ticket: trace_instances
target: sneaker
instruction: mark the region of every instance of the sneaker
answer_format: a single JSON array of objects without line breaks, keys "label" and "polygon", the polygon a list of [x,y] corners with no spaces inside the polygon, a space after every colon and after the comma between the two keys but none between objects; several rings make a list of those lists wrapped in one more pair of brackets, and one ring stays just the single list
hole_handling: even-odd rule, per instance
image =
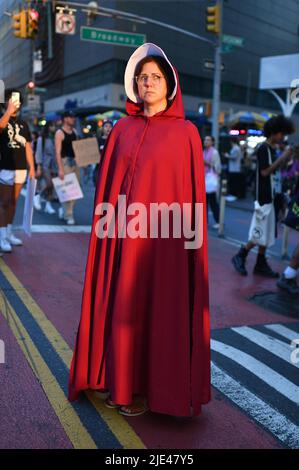
[{"label": "sneaker", "polygon": [[10,245],[15,246],[22,246],[23,244],[22,240],[16,237],[11,233],[9,236],[7,236],[6,240],[8,241]]},{"label": "sneaker", "polygon": [[70,218],[66,220],[67,225],[75,225],[75,221],[74,218]]},{"label": "sneaker", "polygon": [[220,224],[218,223],[215,224],[211,227],[214,229],[219,229],[220,228]]},{"label": "sneaker", "polygon": [[45,212],[51,215],[56,213],[55,209],[54,209],[49,201],[47,202],[46,203],[44,210]]},{"label": "sneaker", "polygon": [[254,269],[253,273],[256,274],[266,277],[271,278],[277,278],[279,277],[279,273],[272,270],[272,269],[269,265],[265,257],[265,256],[258,255],[257,261],[255,266]]},{"label": "sneaker", "polygon": [[226,201],[229,202],[235,202],[237,199],[237,197],[232,195],[227,195],[225,198]]},{"label": "sneaker", "polygon": [[0,248],[2,252],[8,253],[12,251],[12,247],[8,240],[6,239],[1,239],[0,242]]},{"label": "sneaker", "polygon": [[277,282],[277,287],[278,287],[283,290],[287,291],[290,295],[295,296],[299,296],[299,286],[297,285],[296,278],[288,279],[286,278],[284,274],[282,274],[280,278]]},{"label": "sneaker", "polygon": [[64,219],[64,212],[63,207],[59,207],[58,212],[58,217],[60,220]]},{"label": "sneaker", "polygon": [[33,199],[33,204],[35,209],[39,211],[43,208],[41,206],[41,202],[40,195],[38,194],[36,194]]},{"label": "sneaker", "polygon": [[245,264],[246,264],[246,260],[248,252],[246,251],[244,247],[241,247],[241,248],[237,254],[231,259],[231,261],[234,267],[238,273],[244,276],[247,276],[248,272],[247,272]]}]

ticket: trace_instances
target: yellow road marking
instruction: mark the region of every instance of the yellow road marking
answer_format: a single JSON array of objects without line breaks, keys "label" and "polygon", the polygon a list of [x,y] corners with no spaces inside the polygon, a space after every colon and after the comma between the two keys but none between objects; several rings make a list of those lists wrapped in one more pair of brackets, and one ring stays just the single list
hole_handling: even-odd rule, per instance
[{"label": "yellow road marking", "polygon": [[[0,259],[0,269],[6,278],[12,286],[39,326],[68,369],[69,369],[72,357],[72,351],[66,342],[55,327],[49,320],[38,305],[4,261],[3,259]],[[90,390],[86,395],[95,408],[97,412],[106,423],[109,428],[120,443],[125,449],[145,449],[145,445],[126,420],[114,410],[106,408],[102,400],[97,397]],[[63,395],[65,400],[65,395]]]},{"label": "yellow road marking", "polygon": [[14,335],[26,358],[43,389],[51,405],[71,442],[76,449],[93,449],[97,448],[96,444],[82,423],[80,419],[67,399],[63,391],[49,368],[32,341],[27,331],[24,327],[10,303],[1,296],[0,299],[0,309]]}]

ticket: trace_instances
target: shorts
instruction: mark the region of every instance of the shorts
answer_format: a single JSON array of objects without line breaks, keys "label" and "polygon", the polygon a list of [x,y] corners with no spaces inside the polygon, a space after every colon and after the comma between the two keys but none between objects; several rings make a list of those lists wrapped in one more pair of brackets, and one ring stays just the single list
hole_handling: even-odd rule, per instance
[{"label": "shorts", "polygon": [[0,184],[13,186],[15,184],[24,184],[26,180],[27,176],[27,170],[23,169],[11,170],[7,170],[4,169],[0,170]]}]

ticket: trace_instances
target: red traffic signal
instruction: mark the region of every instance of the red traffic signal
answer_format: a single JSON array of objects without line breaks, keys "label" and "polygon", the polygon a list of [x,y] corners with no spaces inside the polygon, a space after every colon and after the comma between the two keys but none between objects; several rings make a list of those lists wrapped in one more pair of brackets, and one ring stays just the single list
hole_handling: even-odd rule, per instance
[{"label": "red traffic signal", "polygon": [[39,13],[38,11],[33,9],[29,9],[28,12],[28,32],[27,30],[28,36],[29,38],[33,38],[37,35],[38,31]]},{"label": "red traffic signal", "polygon": [[30,81],[30,83],[29,81],[26,87],[29,91],[33,91],[35,87],[35,83],[34,81]]}]

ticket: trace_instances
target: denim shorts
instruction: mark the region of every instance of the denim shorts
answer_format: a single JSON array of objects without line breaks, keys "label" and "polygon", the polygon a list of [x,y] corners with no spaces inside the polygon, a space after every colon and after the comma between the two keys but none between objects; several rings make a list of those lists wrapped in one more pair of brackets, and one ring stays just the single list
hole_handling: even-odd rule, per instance
[{"label": "denim shorts", "polygon": [[13,170],[7,170],[4,169],[0,170],[0,184],[12,186],[15,184],[24,184],[26,180],[27,176],[27,170],[25,169]]}]

